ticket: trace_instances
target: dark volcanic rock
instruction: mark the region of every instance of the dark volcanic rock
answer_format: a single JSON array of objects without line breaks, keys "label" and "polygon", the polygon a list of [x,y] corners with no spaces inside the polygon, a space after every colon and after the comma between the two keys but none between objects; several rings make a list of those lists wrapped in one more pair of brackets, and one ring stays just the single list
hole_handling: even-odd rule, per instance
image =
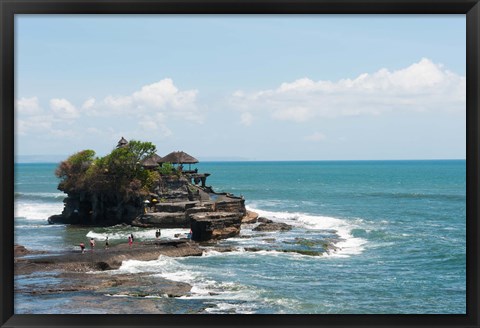
[{"label": "dark volcanic rock", "polygon": [[155,212],[153,213],[149,213],[143,214],[138,217],[132,221],[132,226],[146,227],[169,228],[190,228],[190,219],[186,216],[184,212],[179,212],[175,213],[169,212]]},{"label": "dark volcanic rock", "polygon": [[213,239],[223,239],[238,235],[240,231],[240,229],[242,214],[238,213],[224,212],[206,212],[204,213],[197,213],[190,216],[191,220],[192,240],[199,241],[205,241]]},{"label": "dark volcanic rock", "polygon": [[272,223],[273,221],[264,217],[259,217],[257,220],[257,222],[266,223]]},{"label": "dark volcanic rock", "polygon": [[61,273],[55,277],[62,279],[57,284],[47,287],[36,285],[32,286],[28,285],[17,288],[15,292],[30,294],[35,295],[41,294],[43,295],[82,291],[93,291],[96,293],[121,295],[135,297],[157,296],[160,297],[178,297],[187,295],[190,293],[192,286],[186,283],[167,280],[163,278],[149,275],[145,273],[127,274],[118,274],[114,275],[98,273],[94,275],[85,273]]},{"label": "dark volcanic rock", "polygon": [[134,197],[126,201],[118,194],[114,192],[107,194],[101,194],[82,192],[70,192],[64,200],[64,209],[60,215],[53,215],[48,218],[49,224],[77,224],[99,226],[110,226],[123,223],[130,224],[133,219],[143,212],[143,197]]},{"label": "dark volcanic rock", "polygon": [[262,223],[253,229],[255,231],[288,231],[292,229],[292,226],[285,223],[277,222],[270,222],[268,223]]}]

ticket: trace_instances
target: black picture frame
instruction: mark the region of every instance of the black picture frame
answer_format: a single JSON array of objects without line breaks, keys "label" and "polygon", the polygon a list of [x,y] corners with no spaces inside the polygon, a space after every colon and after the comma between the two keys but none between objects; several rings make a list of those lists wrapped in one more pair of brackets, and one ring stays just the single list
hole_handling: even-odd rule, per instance
[{"label": "black picture frame", "polygon": [[[1,107],[0,130],[0,177],[1,243],[0,262],[2,266],[0,273],[0,326],[5,327],[171,327],[185,326],[200,327],[267,326],[290,327],[345,327],[349,326],[402,327],[478,327],[480,307],[479,300],[480,291],[478,282],[480,273],[478,257],[480,253],[478,215],[479,189],[479,78],[480,74],[479,59],[480,4],[478,0],[371,0],[367,1],[341,0],[242,0],[125,0],[121,1],[103,0],[81,0],[77,1],[57,0],[0,0],[1,34],[1,70],[2,82],[0,91]],[[465,315],[177,315],[14,315],[13,250],[14,182],[14,48],[14,15],[19,14],[321,14],[466,14],[467,112],[467,147],[466,151],[467,209],[467,307]]]}]

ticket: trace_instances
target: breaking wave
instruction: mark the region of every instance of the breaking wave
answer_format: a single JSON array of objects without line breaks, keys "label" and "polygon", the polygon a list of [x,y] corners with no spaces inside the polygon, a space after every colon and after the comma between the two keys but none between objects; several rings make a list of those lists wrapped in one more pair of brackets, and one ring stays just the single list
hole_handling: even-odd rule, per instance
[{"label": "breaking wave", "polygon": [[360,220],[351,220],[301,213],[277,212],[260,210],[247,206],[248,210],[258,213],[260,216],[265,217],[274,221],[283,222],[296,227],[311,230],[329,230],[334,231],[339,237],[339,241],[334,244],[338,249],[336,252],[324,255],[334,257],[347,257],[353,255],[361,254],[365,247],[367,240],[352,235],[352,230],[359,228]]}]

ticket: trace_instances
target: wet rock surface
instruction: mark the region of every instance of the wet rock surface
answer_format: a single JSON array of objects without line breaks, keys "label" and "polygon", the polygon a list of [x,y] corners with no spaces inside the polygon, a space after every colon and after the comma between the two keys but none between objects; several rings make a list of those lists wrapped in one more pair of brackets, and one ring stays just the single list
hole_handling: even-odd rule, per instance
[{"label": "wet rock surface", "polygon": [[[147,244],[143,243],[136,243],[131,248],[127,245],[122,244],[108,249],[101,249],[87,252],[83,254],[79,251],[55,255],[15,258],[14,274],[22,277],[23,284],[15,284],[15,293],[34,296],[47,295],[71,295],[72,301],[79,302],[79,307],[83,303],[91,309],[92,304],[106,304],[110,310],[117,307],[111,304],[123,297],[139,299],[137,304],[141,305],[142,313],[163,313],[162,308],[158,308],[159,304],[155,299],[174,298],[189,295],[193,286],[187,283],[173,281],[148,273],[119,273],[111,270],[121,267],[122,261],[132,259],[145,261],[158,259],[160,255],[177,257],[190,256],[200,256],[203,252],[196,243],[188,241],[164,241]],[[17,254],[29,253],[28,249],[20,245],[16,245]],[[47,279],[49,283],[38,284],[38,279]],[[81,307],[72,309],[72,313],[81,313]],[[136,313],[131,309],[123,309],[126,311],[118,313]],[[103,308],[99,305],[98,310],[101,314]]]},{"label": "wet rock surface", "polygon": [[15,244],[14,247],[14,257],[19,257],[27,255],[38,254],[43,254],[46,252],[40,251],[34,251],[26,249],[25,247],[21,245]]},{"label": "wet rock surface", "polygon": [[16,274],[28,274],[38,271],[48,271],[59,270],[65,272],[77,272],[100,271],[118,269],[124,260],[138,260],[143,261],[156,260],[161,255],[174,257],[195,256],[201,256],[203,251],[197,244],[186,240],[180,240],[176,241],[158,241],[147,243],[135,243],[130,247],[126,244],[122,244],[106,249],[96,249],[93,251],[88,250],[83,255],[80,250],[77,252],[72,252],[56,255],[41,256],[27,259],[16,259],[14,269]]},{"label": "wet rock surface", "polygon": [[274,222],[270,220],[269,219],[268,221],[261,223],[256,227],[252,230],[257,231],[288,231],[292,229],[292,226],[285,223],[279,222]]},{"label": "wet rock surface", "polygon": [[115,274],[115,275],[104,273],[95,274],[79,273],[63,273],[53,276],[53,278],[59,278],[59,283],[46,288],[36,285],[25,285],[17,289],[17,292],[35,295],[45,295],[69,292],[90,291],[100,292],[105,294],[138,297],[156,296],[161,297],[178,297],[186,295],[191,291],[192,286],[186,283],[172,281],[159,277],[152,276],[144,273],[128,274]]}]

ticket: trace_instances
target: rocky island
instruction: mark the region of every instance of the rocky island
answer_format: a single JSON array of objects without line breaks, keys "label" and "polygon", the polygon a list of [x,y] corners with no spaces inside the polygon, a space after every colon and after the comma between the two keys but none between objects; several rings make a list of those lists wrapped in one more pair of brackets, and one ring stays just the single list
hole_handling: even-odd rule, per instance
[{"label": "rocky island", "polygon": [[111,226],[119,224],[128,224],[133,226],[153,228],[191,228],[191,240],[198,241],[216,240],[239,235],[242,219],[251,222],[257,217],[246,210],[244,198],[227,193],[217,193],[205,182],[210,173],[199,173],[197,169],[184,170],[183,165],[199,163],[197,159],[183,152],[173,152],[162,158],[156,152],[156,147],[150,142],[128,141],[122,137],[113,151],[104,157],[96,158],[94,150],[83,150],[71,156],[60,164],[55,173],[60,180],[58,189],[66,193],[63,212],[48,218],[49,223],[76,224],[96,226]]}]

